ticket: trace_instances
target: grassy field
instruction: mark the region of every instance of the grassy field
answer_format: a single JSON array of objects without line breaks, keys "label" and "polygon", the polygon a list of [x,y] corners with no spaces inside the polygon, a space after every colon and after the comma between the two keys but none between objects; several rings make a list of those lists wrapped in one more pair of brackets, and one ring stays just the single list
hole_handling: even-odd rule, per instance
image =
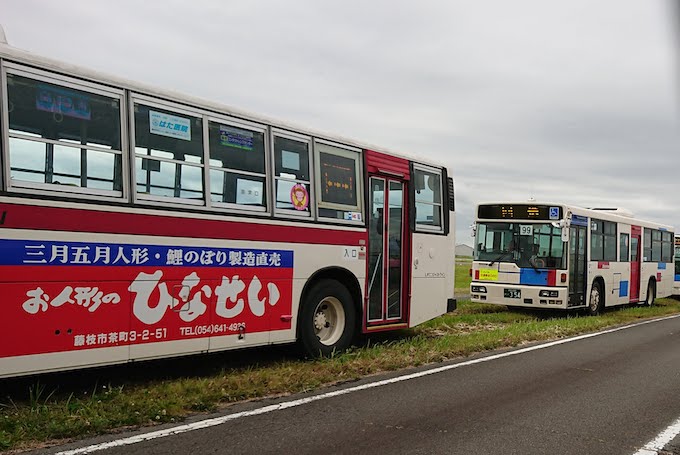
[{"label": "grassy field", "polygon": [[148,363],[137,367],[123,366],[41,377],[40,381],[24,379],[0,382],[0,390],[10,390],[0,397],[0,450],[29,448],[58,440],[84,437],[120,429],[178,421],[191,414],[217,410],[239,401],[304,392],[378,373],[445,361],[485,351],[575,335],[648,318],[680,313],[680,301],[662,298],[651,308],[639,307],[610,310],[597,317],[588,317],[575,314],[508,311],[505,307],[460,301],[458,310],[410,330],[367,338],[350,351],[329,359],[301,360],[288,348],[269,348]]},{"label": "grassy field", "polygon": [[456,295],[464,295],[469,293],[469,287],[471,280],[470,271],[472,264],[472,257],[456,257],[455,280],[455,291]]}]

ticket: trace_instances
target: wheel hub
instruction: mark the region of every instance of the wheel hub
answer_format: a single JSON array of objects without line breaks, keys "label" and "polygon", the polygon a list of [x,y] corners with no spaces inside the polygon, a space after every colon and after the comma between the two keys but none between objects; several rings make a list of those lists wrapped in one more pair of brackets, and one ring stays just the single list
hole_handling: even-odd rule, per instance
[{"label": "wheel hub", "polygon": [[320,311],[316,313],[314,320],[315,330],[319,331],[327,327],[328,327],[328,321],[326,315],[323,311]]}]

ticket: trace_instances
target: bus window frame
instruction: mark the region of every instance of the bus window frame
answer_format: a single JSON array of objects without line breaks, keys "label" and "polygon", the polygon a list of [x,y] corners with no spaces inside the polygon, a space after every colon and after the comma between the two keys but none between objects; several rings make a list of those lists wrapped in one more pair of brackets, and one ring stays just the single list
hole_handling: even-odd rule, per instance
[{"label": "bus window frame", "polygon": [[[358,226],[366,226],[366,217],[364,203],[364,178],[366,174],[362,149],[327,140],[314,137],[312,138],[313,150],[313,158],[314,166],[311,174],[315,181],[315,189],[317,196],[314,206],[314,219],[323,222],[337,223]],[[325,145],[339,149],[343,153],[332,152],[337,156],[348,158],[355,160],[356,167],[355,170],[357,205],[353,206],[342,204],[323,202],[321,196],[321,180],[320,160],[319,155],[321,152],[316,144]],[[323,216],[319,214],[319,208],[350,212],[357,212],[361,214],[361,220],[350,220]]]},{"label": "bus window frame", "polygon": [[[137,192],[136,169],[136,132],[134,104],[140,104],[152,108],[162,109],[178,115],[192,116],[201,119],[203,130],[205,127],[205,116],[203,111],[179,104],[170,102],[156,98],[143,95],[136,92],[130,92],[129,97],[129,105],[130,151],[131,161],[130,165],[132,202],[135,204],[152,204],[155,206],[175,207],[180,206],[205,207],[206,196],[205,177],[202,179],[204,187],[202,201],[187,198],[160,196],[141,193]],[[206,154],[205,143],[203,143],[203,162],[200,166],[205,173],[206,162],[205,164]],[[155,161],[178,163],[178,160],[174,160],[156,157],[152,157]],[[190,162],[189,166],[200,167]],[[202,129],[202,141],[205,134]]]},{"label": "bus window frame", "polygon": [[[278,218],[288,218],[300,220],[316,220],[315,178],[316,174],[315,164],[316,163],[312,136],[304,135],[272,127],[269,134],[270,151],[269,155],[271,167],[267,169],[271,171],[271,182],[270,186],[271,196],[270,200],[272,205],[273,215]],[[276,203],[277,184],[279,180],[290,181],[294,181],[292,179],[283,178],[276,176],[275,137],[306,143],[308,147],[309,181],[304,181],[301,179],[296,179],[296,181],[306,182],[308,187],[308,203],[309,211],[301,211],[281,208],[277,208]]]},{"label": "bus window frame", "polygon": [[[206,207],[234,213],[247,213],[261,215],[270,215],[272,196],[270,189],[270,150],[269,129],[266,125],[211,113],[205,116],[203,129],[205,161],[204,184],[205,187],[204,196]],[[264,183],[263,188],[265,200],[264,206],[253,206],[234,203],[217,202],[211,201],[210,184],[210,171],[212,167],[210,164],[210,148],[209,135],[210,122],[217,123],[227,126],[231,126],[259,133],[262,133],[264,146],[264,174],[258,174],[253,172],[224,168],[216,168],[223,172],[227,171],[241,175],[264,178]]]},{"label": "bus window frame", "polygon": [[[414,162],[413,165],[413,182],[411,189],[413,200],[413,219],[414,227],[416,232],[435,234],[445,234],[445,227],[444,204],[448,208],[449,202],[444,187],[444,173],[443,168],[439,168]],[[420,171],[435,174],[439,176],[440,202],[430,204],[426,202],[422,202],[434,207],[439,206],[440,214],[440,222],[439,226],[434,226],[418,223],[417,216],[417,205],[418,203],[416,191],[416,180],[415,175],[417,171]]]},{"label": "bus window frame", "polygon": [[[128,112],[125,100],[125,90],[95,82],[70,76],[55,72],[43,70],[4,60],[1,60],[0,83],[0,91],[4,101],[0,106],[0,117],[2,124],[3,135],[0,162],[2,166],[0,185],[5,191],[33,195],[54,197],[59,196],[81,199],[107,201],[128,201],[130,195],[129,180],[130,174],[128,121],[127,116]],[[71,144],[44,138],[34,138],[18,133],[10,133],[9,117],[8,74],[14,75],[45,83],[119,100],[120,130],[120,150],[110,149],[95,146],[77,147]],[[52,183],[42,183],[23,181],[12,181],[11,174],[11,166],[9,154],[9,142],[11,138],[29,140],[37,143],[50,144],[107,153],[121,156],[121,191],[116,191],[65,185],[56,185]]]}]

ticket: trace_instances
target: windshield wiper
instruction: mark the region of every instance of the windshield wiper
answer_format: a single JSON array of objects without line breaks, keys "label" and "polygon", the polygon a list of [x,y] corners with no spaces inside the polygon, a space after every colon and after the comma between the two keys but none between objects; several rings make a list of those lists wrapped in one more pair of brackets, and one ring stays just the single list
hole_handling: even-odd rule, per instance
[{"label": "windshield wiper", "polygon": [[493,264],[501,259],[508,254],[512,254],[509,252],[504,252],[496,258],[491,261],[488,265],[488,266],[492,266]]}]

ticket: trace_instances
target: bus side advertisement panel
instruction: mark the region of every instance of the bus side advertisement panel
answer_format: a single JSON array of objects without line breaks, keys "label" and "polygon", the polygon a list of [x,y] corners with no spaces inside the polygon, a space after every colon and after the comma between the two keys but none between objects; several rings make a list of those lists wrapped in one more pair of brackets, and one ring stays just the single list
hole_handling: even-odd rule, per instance
[{"label": "bus side advertisement panel", "polygon": [[0,309],[3,315],[0,333],[0,358],[43,353],[72,351],[158,342],[291,329],[293,251],[169,246],[14,240],[0,240]]}]

